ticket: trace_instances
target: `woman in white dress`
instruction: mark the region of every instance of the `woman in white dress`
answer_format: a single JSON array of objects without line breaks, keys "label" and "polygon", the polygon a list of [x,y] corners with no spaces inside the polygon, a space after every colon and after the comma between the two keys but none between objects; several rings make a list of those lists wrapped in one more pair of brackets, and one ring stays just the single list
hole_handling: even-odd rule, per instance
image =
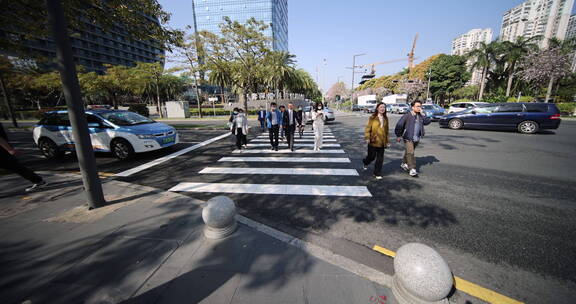
[{"label": "woman in white dress", "polygon": [[322,147],[323,137],[325,119],[324,111],[324,107],[321,102],[317,102],[314,107],[311,114],[312,114],[313,126],[315,139],[314,142],[314,151],[320,151],[321,147]]}]

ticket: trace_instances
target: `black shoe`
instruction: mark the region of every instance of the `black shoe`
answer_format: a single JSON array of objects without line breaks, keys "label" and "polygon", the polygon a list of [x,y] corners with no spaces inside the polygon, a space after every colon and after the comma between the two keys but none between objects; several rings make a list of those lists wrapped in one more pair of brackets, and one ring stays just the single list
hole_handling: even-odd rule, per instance
[{"label": "black shoe", "polygon": [[275,151],[278,151],[278,147],[275,147]]}]

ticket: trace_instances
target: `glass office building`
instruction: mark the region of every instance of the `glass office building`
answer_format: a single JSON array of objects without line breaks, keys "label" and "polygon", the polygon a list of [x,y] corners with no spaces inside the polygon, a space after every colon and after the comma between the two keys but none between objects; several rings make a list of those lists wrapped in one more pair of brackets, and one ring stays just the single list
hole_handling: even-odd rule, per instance
[{"label": "glass office building", "polygon": [[252,17],[258,20],[270,25],[265,34],[273,39],[273,49],[279,51],[288,51],[288,5],[287,0],[192,0],[194,11],[193,17],[198,31],[206,30],[215,33],[220,33],[219,26],[223,21],[223,18],[227,16],[232,20],[243,23]]},{"label": "glass office building", "polygon": [[[94,71],[100,73],[105,71],[105,64],[135,66],[137,62],[159,62],[164,64],[164,56],[165,52],[161,46],[157,41],[142,41],[131,39],[128,35],[125,29],[120,26],[115,26],[111,29],[105,31],[101,28],[83,19],[84,25],[82,29],[77,29],[74,35],[69,36],[75,61],[77,65],[81,65],[88,71]],[[10,39],[24,47],[32,55],[43,57],[49,61],[38,62],[40,67],[44,69],[55,69],[56,47],[51,37],[28,40],[22,39],[18,33],[18,29],[0,29],[0,35],[4,39]],[[159,26],[157,19],[149,18],[150,26]],[[16,55],[7,53],[6,55]]]}]

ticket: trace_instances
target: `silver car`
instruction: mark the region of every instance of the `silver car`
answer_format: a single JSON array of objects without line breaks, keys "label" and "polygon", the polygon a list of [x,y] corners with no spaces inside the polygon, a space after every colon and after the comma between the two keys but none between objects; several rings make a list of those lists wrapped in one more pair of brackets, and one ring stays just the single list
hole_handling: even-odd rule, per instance
[{"label": "silver car", "polygon": [[326,118],[326,121],[333,121],[335,120],[335,116],[333,110],[332,110],[328,108],[324,108],[324,114]]}]

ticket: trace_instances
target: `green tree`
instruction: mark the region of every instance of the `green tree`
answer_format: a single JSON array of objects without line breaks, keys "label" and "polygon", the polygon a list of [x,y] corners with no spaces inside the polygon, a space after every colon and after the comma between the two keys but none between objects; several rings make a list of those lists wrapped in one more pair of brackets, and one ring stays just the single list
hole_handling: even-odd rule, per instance
[{"label": "green tree", "polygon": [[491,65],[495,62],[498,51],[498,42],[492,42],[487,44],[484,42],[479,43],[479,47],[469,52],[467,55],[472,61],[471,69],[481,69],[481,80],[479,94],[478,99],[482,100],[484,93],[486,83],[486,79]]},{"label": "green tree", "polygon": [[529,53],[537,50],[538,46],[537,41],[542,38],[539,36],[535,36],[527,39],[521,36],[518,36],[516,41],[512,42],[506,41],[502,43],[504,53],[504,57],[507,65],[508,74],[508,78],[506,92],[506,97],[510,96],[514,76],[516,72],[516,63]]},{"label": "green tree", "polygon": [[128,70],[132,80],[137,84],[132,87],[137,93],[143,94],[147,90],[152,90],[154,93],[159,113],[161,118],[165,117],[164,116],[162,109],[161,95],[160,91],[161,87],[161,83],[165,75],[164,67],[158,62],[150,63],[138,62],[136,66]]},{"label": "green tree", "polygon": [[466,67],[467,61],[464,56],[452,55],[446,55],[442,54],[434,61],[431,67],[431,73],[430,90],[432,95],[440,99],[443,104],[446,98],[453,95],[454,91],[464,86],[466,82],[470,79],[470,73],[468,72]]},{"label": "green tree", "polygon": [[294,60],[295,56],[285,52],[279,52],[273,51],[268,53],[265,62],[266,66],[264,80],[267,85],[275,91],[275,97],[278,98],[282,90],[285,96],[288,84],[292,82],[296,76],[294,65],[295,61]]}]

